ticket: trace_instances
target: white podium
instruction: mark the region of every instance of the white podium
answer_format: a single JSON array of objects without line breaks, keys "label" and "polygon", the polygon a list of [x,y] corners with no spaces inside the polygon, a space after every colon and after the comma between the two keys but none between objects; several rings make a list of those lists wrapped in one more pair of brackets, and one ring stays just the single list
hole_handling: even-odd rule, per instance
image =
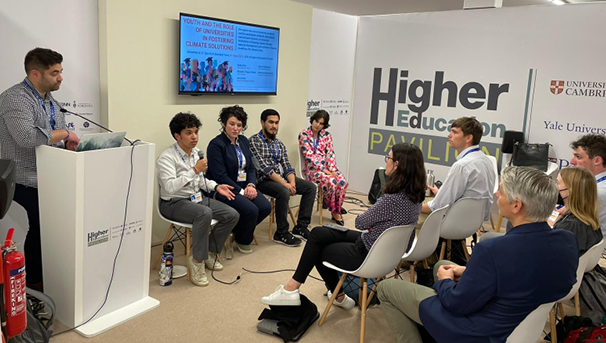
[{"label": "white podium", "polygon": [[77,326],[89,319],[97,311],[104,301],[112,273],[113,262],[121,240],[132,158],[132,182],[128,202],[126,222],[120,252],[116,261],[112,284],[106,304],[93,320],[75,330],[83,335],[91,337],[158,306],[160,302],[148,296],[152,221],[155,144],[141,143],[134,147],[124,146],[119,148],[78,152],[46,146],[36,147],[44,280],[44,291],[55,301],[57,308],[56,318],[69,327]]}]

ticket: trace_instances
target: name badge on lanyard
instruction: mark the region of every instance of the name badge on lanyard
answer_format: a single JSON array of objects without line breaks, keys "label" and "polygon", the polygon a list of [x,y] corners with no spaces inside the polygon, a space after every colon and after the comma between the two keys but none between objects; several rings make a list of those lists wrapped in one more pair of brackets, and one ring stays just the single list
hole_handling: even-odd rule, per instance
[{"label": "name badge on lanyard", "polygon": [[55,109],[52,100],[49,100],[50,105],[50,109],[51,115],[49,116],[46,110],[46,108],[43,101],[33,89],[27,82],[23,81],[23,84],[32,91],[32,93],[39,102],[44,111],[44,112],[48,119],[52,130],[55,130],[56,121],[55,118]]},{"label": "name badge on lanyard", "polygon": [[244,157],[242,152],[239,146],[237,145],[236,144],[236,149],[239,166],[237,180],[237,182],[241,182],[246,181],[247,175],[243,168],[243,163]]},{"label": "name badge on lanyard", "polygon": [[199,191],[190,196],[191,201],[195,203],[199,203],[202,202],[202,198],[203,199],[201,191]]}]

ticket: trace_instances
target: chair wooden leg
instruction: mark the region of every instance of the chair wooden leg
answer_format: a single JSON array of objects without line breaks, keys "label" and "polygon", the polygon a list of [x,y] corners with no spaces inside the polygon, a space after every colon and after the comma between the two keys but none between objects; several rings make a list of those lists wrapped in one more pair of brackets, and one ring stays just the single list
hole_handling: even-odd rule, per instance
[{"label": "chair wooden leg", "polygon": [[558,308],[559,316],[562,318],[566,317],[566,313],[564,308],[563,303],[557,303]]},{"label": "chair wooden leg", "polygon": [[272,240],[273,237],[272,232],[272,228],[273,224],[275,221],[275,199],[272,198],[270,201],[271,206],[271,210],[269,222],[269,240]]},{"label": "chair wooden leg", "polygon": [[337,296],[338,295],[343,283],[346,278],[348,274],[344,273],[341,278],[327,305],[321,318],[320,317],[319,326],[323,324],[331,307]]},{"label": "chair wooden leg", "polygon": [[470,259],[470,256],[466,245],[466,241],[465,239],[461,241],[463,248],[464,253],[467,261],[471,260]]},{"label": "chair wooden leg", "polygon": [[157,269],[156,268],[161,258],[163,251],[163,247],[164,245],[168,240],[169,239],[173,229],[173,224],[170,224],[168,229],[164,240],[162,243],[160,251],[153,265],[153,269]]},{"label": "chair wooden leg", "polygon": [[451,260],[452,250],[452,242],[449,238],[449,240],[447,240],[447,259],[450,260]]},{"label": "chair wooden leg", "polygon": [[191,230],[190,228],[186,228],[186,250],[187,264],[186,262],[187,268],[187,274],[188,280],[191,280],[191,272],[189,266],[189,259],[191,252]]},{"label": "chair wooden leg", "polygon": [[578,290],[574,297],[575,311],[576,316],[580,316],[581,315],[580,300],[580,296]]},{"label": "chair wooden leg", "polygon": [[386,278],[385,276],[378,278],[375,282],[369,296],[368,295],[366,307],[368,307],[370,304],[373,298],[376,293],[378,285],[378,283]]},{"label": "chair wooden leg", "polygon": [[256,235],[253,234],[253,237],[255,245],[259,246],[259,244],[257,240]]},{"label": "chair wooden leg", "polygon": [[555,313],[555,306],[550,312],[550,316],[551,340],[552,343],[557,343],[557,334],[556,330]]},{"label": "chair wooden leg", "polygon": [[367,295],[367,291],[368,287],[367,285],[367,281],[365,278],[361,278],[362,286],[362,302],[361,306],[362,310],[361,317],[361,321],[360,342],[362,343],[364,342],[365,334],[366,317],[367,305],[368,307],[367,300],[368,302]]},{"label": "chair wooden leg", "polygon": [[423,263],[425,269],[429,269],[429,266],[426,258],[425,260],[424,258]]},{"label": "chair wooden leg", "polygon": [[414,281],[415,271],[415,265],[416,261],[415,263],[411,264],[409,270],[410,278],[410,282],[412,283],[416,282]]},{"label": "chair wooden leg", "polygon": [[441,251],[440,253],[439,260],[443,260],[445,255],[446,243],[447,242],[443,242],[442,245]]},{"label": "chair wooden leg", "polygon": [[503,217],[500,213],[499,213],[496,226],[495,229],[496,232],[500,232],[501,225]]},{"label": "chair wooden leg", "polygon": [[321,187],[318,187],[318,201],[319,221],[321,227],[323,224],[323,191]]},{"label": "chair wooden leg", "polygon": [[493,220],[492,213],[490,215],[490,222],[493,230],[496,231],[495,225]]}]

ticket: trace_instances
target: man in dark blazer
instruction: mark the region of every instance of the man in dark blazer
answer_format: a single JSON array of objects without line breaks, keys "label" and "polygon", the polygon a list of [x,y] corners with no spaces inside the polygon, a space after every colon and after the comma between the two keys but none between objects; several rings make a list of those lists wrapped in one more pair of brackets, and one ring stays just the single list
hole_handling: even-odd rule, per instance
[{"label": "man in dark blazer", "polygon": [[503,172],[497,202],[500,211],[514,226],[506,235],[478,243],[466,268],[447,261],[440,261],[434,268],[436,276],[433,288],[397,280],[387,280],[379,283],[378,294],[382,308],[398,342],[422,342],[416,324],[422,324],[437,342],[504,342],[519,323],[541,304],[556,301],[568,294],[575,282],[579,256],[576,236],[564,230],[552,230],[545,221],[552,211],[557,199],[558,190],[554,181],[540,171],[525,167],[508,167]]}]

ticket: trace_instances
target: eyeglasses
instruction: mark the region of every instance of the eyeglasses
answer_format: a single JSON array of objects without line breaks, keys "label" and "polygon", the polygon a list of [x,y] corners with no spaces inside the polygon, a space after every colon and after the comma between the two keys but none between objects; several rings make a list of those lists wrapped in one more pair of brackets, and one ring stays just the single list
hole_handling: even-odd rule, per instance
[{"label": "eyeglasses", "polygon": [[393,162],[394,160],[394,159],[388,155],[386,155],[385,154],[384,159],[386,163],[390,158]]}]

